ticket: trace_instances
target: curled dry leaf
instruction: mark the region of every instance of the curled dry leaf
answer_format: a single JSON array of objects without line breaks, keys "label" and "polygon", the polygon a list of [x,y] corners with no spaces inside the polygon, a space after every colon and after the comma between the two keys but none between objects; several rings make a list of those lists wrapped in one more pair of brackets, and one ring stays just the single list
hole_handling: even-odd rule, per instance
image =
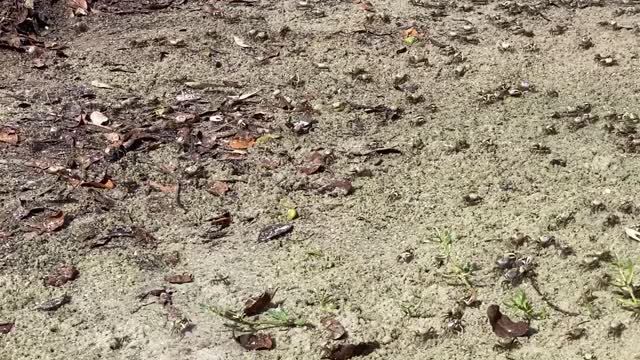
[{"label": "curled dry leaf", "polygon": [[0,323],[0,334],[8,334],[13,328],[15,324],[14,322],[7,322],[5,323]]},{"label": "curled dry leaf", "polygon": [[12,145],[17,145],[19,141],[19,138],[17,133],[16,130],[9,128],[0,128],[0,142],[6,143]]},{"label": "curled dry leaf", "polygon": [[251,333],[237,336],[237,338],[234,334],[234,340],[241,345],[244,349],[253,351],[254,350],[270,350],[274,348],[274,342],[272,337],[270,334],[260,333]]},{"label": "curled dry leaf", "polygon": [[164,185],[154,181],[150,181],[149,184],[150,187],[155,190],[158,191],[166,193],[173,193],[177,192],[177,185]]},{"label": "curled dry leaf", "polygon": [[54,214],[47,217],[44,222],[44,227],[47,231],[52,232],[56,231],[61,229],[65,223],[65,216],[63,212],[59,211]]},{"label": "curled dry leaf", "polygon": [[277,289],[269,289],[264,292],[258,296],[250,297],[245,303],[244,314],[247,316],[252,316],[260,313],[266,309],[270,305],[272,300],[276,293]]},{"label": "curled dry leaf", "polygon": [[209,186],[208,191],[212,194],[219,196],[221,196],[225,195],[229,190],[230,192],[230,188],[225,182],[219,181],[213,181]]},{"label": "curled dry leaf", "polygon": [[258,238],[258,242],[266,242],[275,239],[284,235],[292,231],[294,226],[290,224],[279,224],[275,224],[269,225],[263,228],[260,232]]},{"label": "curled dry leaf", "polygon": [[328,317],[321,320],[323,326],[329,331],[330,337],[333,340],[337,340],[341,339],[346,336],[346,330],[339,321],[333,318]]},{"label": "curled dry leaf", "polygon": [[338,360],[344,360],[349,359],[354,357],[363,356],[370,354],[380,347],[379,342],[363,342],[356,344],[339,344],[326,348],[322,357],[323,359]]},{"label": "curled dry leaf", "polygon": [[52,286],[59,287],[67,283],[67,282],[75,280],[79,275],[79,271],[73,266],[67,265],[63,265],[56,269],[56,274],[46,276],[44,280],[46,285]]},{"label": "curled dry leaf", "polygon": [[525,336],[530,332],[529,324],[523,321],[518,322],[514,322],[508,317],[501,313],[498,305],[490,305],[487,310],[487,315],[493,331],[497,336],[505,338],[513,338]]},{"label": "curled dry leaf", "polygon": [[233,149],[240,150],[244,150],[253,147],[255,144],[255,139],[254,139],[250,137],[242,137],[238,138],[235,138],[229,141],[229,147]]},{"label": "curled dry leaf", "polygon": [[193,282],[193,275],[188,273],[185,273],[181,274],[175,274],[169,275],[165,277],[165,281],[166,281],[172,284],[180,284],[189,283]]},{"label": "curled dry leaf", "polygon": [[310,154],[305,158],[305,163],[299,170],[301,174],[311,175],[324,170],[327,164],[330,153],[328,152],[314,152]]},{"label": "curled dry leaf", "polygon": [[351,181],[344,179],[336,179],[329,182],[321,186],[317,191],[322,194],[327,194],[331,196],[343,196],[350,195],[353,191],[353,187]]},{"label": "curled dry leaf", "polygon": [[632,228],[625,227],[625,234],[631,239],[640,242],[640,232]]},{"label": "curled dry leaf", "polygon": [[88,187],[102,189],[113,189],[115,186],[115,184],[109,176],[105,176],[101,181],[97,182],[85,182],[81,183],[82,188],[83,187]]},{"label": "curled dry leaf", "polygon": [[233,37],[235,44],[243,48],[251,48],[251,46],[246,43],[245,40],[237,36],[233,36]]},{"label": "curled dry leaf", "polygon": [[98,111],[94,111],[89,115],[89,119],[91,123],[91,124],[99,126],[104,126],[109,122],[109,118],[102,113]]},{"label": "curled dry leaf", "polygon": [[61,297],[52,299],[44,303],[37,306],[35,310],[46,311],[54,311],[58,309],[64,305],[69,303],[71,299],[71,297],[65,294]]}]

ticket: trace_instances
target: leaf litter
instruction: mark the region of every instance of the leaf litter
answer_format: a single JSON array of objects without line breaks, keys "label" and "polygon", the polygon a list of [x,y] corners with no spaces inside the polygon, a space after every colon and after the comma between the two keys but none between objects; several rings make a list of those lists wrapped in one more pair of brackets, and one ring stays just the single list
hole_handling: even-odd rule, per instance
[{"label": "leaf litter", "polygon": [[266,242],[283,236],[287,234],[293,230],[293,225],[289,224],[278,223],[266,226],[261,230],[258,236],[258,242]]},{"label": "leaf litter", "polygon": [[277,289],[268,289],[261,294],[250,298],[245,302],[245,306],[243,312],[245,316],[251,316],[256,315],[264,311],[270,306],[271,302],[277,291]]},{"label": "leaf litter", "polygon": [[355,344],[335,344],[331,346],[327,346],[324,350],[324,354],[322,355],[322,359],[337,360],[345,360],[357,357],[365,356],[373,353],[376,349],[380,348],[380,344],[374,341],[372,342],[363,342]]},{"label": "leaf litter", "polygon": [[275,342],[270,334],[262,333],[259,332],[255,333],[244,334],[237,336],[233,335],[234,340],[241,346],[245,349],[250,351],[261,350],[270,350],[274,348]]},{"label": "leaf litter", "polygon": [[529,334],[531,330],[528,323],[523,321],[514,322],[507,316],[501,313],[498,305],[490,305],[487,310],[487,315],[493,331],[497,336],[504,338],[513,338],[525,336]]},{"label": "leaf litter", "polygon": [[45,284],[50,286],[59,287],[67,283],[67,282],[75,280],[79,275],[79,271],[74,266],[66,265],[61,265],[56,269],[55,274],[51,275],[47,275],[44,279]]}]

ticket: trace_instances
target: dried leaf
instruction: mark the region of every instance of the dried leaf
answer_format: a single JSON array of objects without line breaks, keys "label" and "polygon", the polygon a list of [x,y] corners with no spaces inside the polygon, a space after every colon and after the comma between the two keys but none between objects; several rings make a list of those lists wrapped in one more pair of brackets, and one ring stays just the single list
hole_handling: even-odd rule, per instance
[{"label": "dried leaf", "polygon": [[249,334],[245,334],[235,337],[234,335],[234,340],[240,344],[244,349],[253,351],[254,350],[271,350],[274,346],[274,342],[270,334],[260,333],[253,333]]},{"label": "dried leaf", "polygon": [[225,228],[231,225],[232,221],[232,220],[231,216],[229,212],[225,212],[223,213],[215,216],[209,219],[211,221],[213,225],[217,225],[220,229]]},{"label": "dried leaf", "polygon": [[95,80],[90,83],[93,87],[104,89],[113,89],[113,87],[111,85]]},{"label": "dried leaf", "polygon": [[487,310],[487,316],[494,332],[497,336],[505,338],[512,338],[524,336],[528,334],[530,330],[529,324],[523,321],[518,322],[514,322],[505,315],[501,313],[498,305],[490,305]]},{"label": "dried leaf", "polygon": [[54,311],[58,309],[62,306],[69,303],[71,299],[71,297],[65,294],[61,297],[52,299],[44,303],[37,306],[35,310],[48,311]]},{"label": "dried leaf", "polygon": [[251,48],[251,46],[246,43],[243,39],[237,36],[233,36],[233,37],[235,44],[243,48]]},{"label": "dried leaf", "polygon": [[625,232],[628,237],[633,240],[638,241],[640,242],[640,232],[636,230],[631,228],[625,227]]},{"label": "dried leaf", "polygon": [[158,183],[154,181],[150,181],[149,184],[150,187],[155,190],[158,191],[166,193],[173,193],[177,192],[177,185],[165,185]]},{"label": "dried leaf", "polygon": [[19,138],[17,133],[16,130],[9,128],[0,128],[0,142],[3,142],[12,145],[17,145],[19,141]]},{"label": "dried leaf", "polygon": [[418,32],[415,28],[411,27],[413,28],[406,29],[403,33],[404,37],[414,37],[418,36]]},{"label": "dried leaf", "polygon": [[330,334],[330,338],[333,340],[337,340],[341,339],[346,336],[346,330],[338,320],[331,318],[324,318],[321,322],[324,327],[328,330]]},{"label": "dried leaf", "polygon": [[380,347],[379,342],[362,342],[364,343],[352,344],[338,344],[331,347],[326,348],[323,356],[322,357],[323,359],[338,360],[344,360],[359,356],[364,356],[370,354],[374,351]]},{"label": "dried leaf", "polygon": [[109,122],[109,118],[100,112],[99,111],[95,111],[90,114],[89,119],[90,121],[93,125],[102,126]]},{"label": "dried leaf", "polygon": [[157,240],[153,235],[143,228],[139,226],[136,226],[132,227],[132,234],[136,240],[137,240],[143,245],[150,246],[154,246],[156,245],[158,241]]},{"label": "dried leaf", "polygon": [[257,242],[266,242],[275,239],[284,235],[292,231],[294,226],[290,224],[273,224],[265,227],[260,231]]},{"label": "dried leaf", "polygon": [[314,152],[308,155],[305,160],[305,165],[299,169],[299,172],[303,174],[310,175],[320,172],[325,170],[330,154],[327,150],[322,152]]},{"label": "dried leaf", "polygon": [[247,316],[252,316],[260,313],[266,309],[270,304],[277,290],[278,289],[269,289],[264,292],[258,296],[252,297],[248,299],[245,303],[244,314]]},{"label": "dried leaf", "polygon": [[322,194],[327,194],[331,196],[343,196],[350,195],[353,191],[353,187],[350,181],[346,179],[336,179],[338,180],[333,180],[326,184],[322,186],[317,191]]},{"label": "dried leaf", "polygon": [[59,267],[54,275],[49,275],[45,277],[45,284],[51,286],[59,287],[67,283],[67,282],[75,280],[79,276],[79,271],[74,266],[64,265]]},{"label": "dried leaf", "polygon": [[8,334],[13,328],[15,324],[14,322],[8,322],[6,323],[0,323],[0,334]]},{"label": "dried leaf", "polygon": [[220,181],[215,181],[209,185],[208,191],[212,194],[219,196],[223,196],[224,195],[229,191],[230,191],[230,187],[224,182]]},{"label": "dried leaf", "polygon": [[115,183],[113,182],[109,176],[105,176],[100,182],[82,182],[80,186],[84,187],[88,187],[102,189],[112,189],[115,187]]},{"label": "dried leaf", "polygon": [[53,232],[61,229],[65,223],[65,216],[63,212],[62,211],[58,211],[58,212],[54,214],[49,216],[45,219],[44,226],[45,229],[50,232]]},{"label": "dried leaf", "polygon": [[185,273],[181,274],[175,274],[169,275],[165,277],[165,281],[166,281],[172,284],[180,284],[189,283],[193,282],[193,275],[188,273]]},{"label": "dried leaf", "polygon": [[250,137],[244,137],[240,138],[235,138],[231,140],[230,139],[229,146],[230,148],[238,150],[244,150],[253,147],[255,144],[255,139]]}]

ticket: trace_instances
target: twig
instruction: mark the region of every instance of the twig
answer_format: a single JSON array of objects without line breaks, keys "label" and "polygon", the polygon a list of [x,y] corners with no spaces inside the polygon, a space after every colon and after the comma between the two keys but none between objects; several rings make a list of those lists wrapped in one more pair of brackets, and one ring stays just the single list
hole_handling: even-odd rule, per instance
[{"label": "twig", "polygon": [[571,316],[577,316],[580,314],[578,313],[562,309],[557,305],[551,301],[545,293],[541,291],[540,287],[536,280],[530,277],[529,279],[532,286],[537,293],[548,306],[557,311],[566,315]]}]

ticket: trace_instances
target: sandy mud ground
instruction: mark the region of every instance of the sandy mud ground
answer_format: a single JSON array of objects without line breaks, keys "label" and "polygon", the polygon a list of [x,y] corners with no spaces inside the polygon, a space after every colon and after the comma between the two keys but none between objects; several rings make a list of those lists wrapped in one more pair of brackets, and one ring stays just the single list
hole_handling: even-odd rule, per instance
[{"label": "sandy mud ground", "polygon": [[[632,265],[639,260],[638,226],[640,74],[640,5],[630,1],[430,1],[426,0],[316,1],[223,0],[219,1],[35,1],[31,10],[13,1],[3,1],[0,10],[0,355],[1,359],[345,359],[357,356],[368,359],[631,359],[640,357],[639,293]],[[502,317],[486,315],[491,304],[499,305]]]}]

